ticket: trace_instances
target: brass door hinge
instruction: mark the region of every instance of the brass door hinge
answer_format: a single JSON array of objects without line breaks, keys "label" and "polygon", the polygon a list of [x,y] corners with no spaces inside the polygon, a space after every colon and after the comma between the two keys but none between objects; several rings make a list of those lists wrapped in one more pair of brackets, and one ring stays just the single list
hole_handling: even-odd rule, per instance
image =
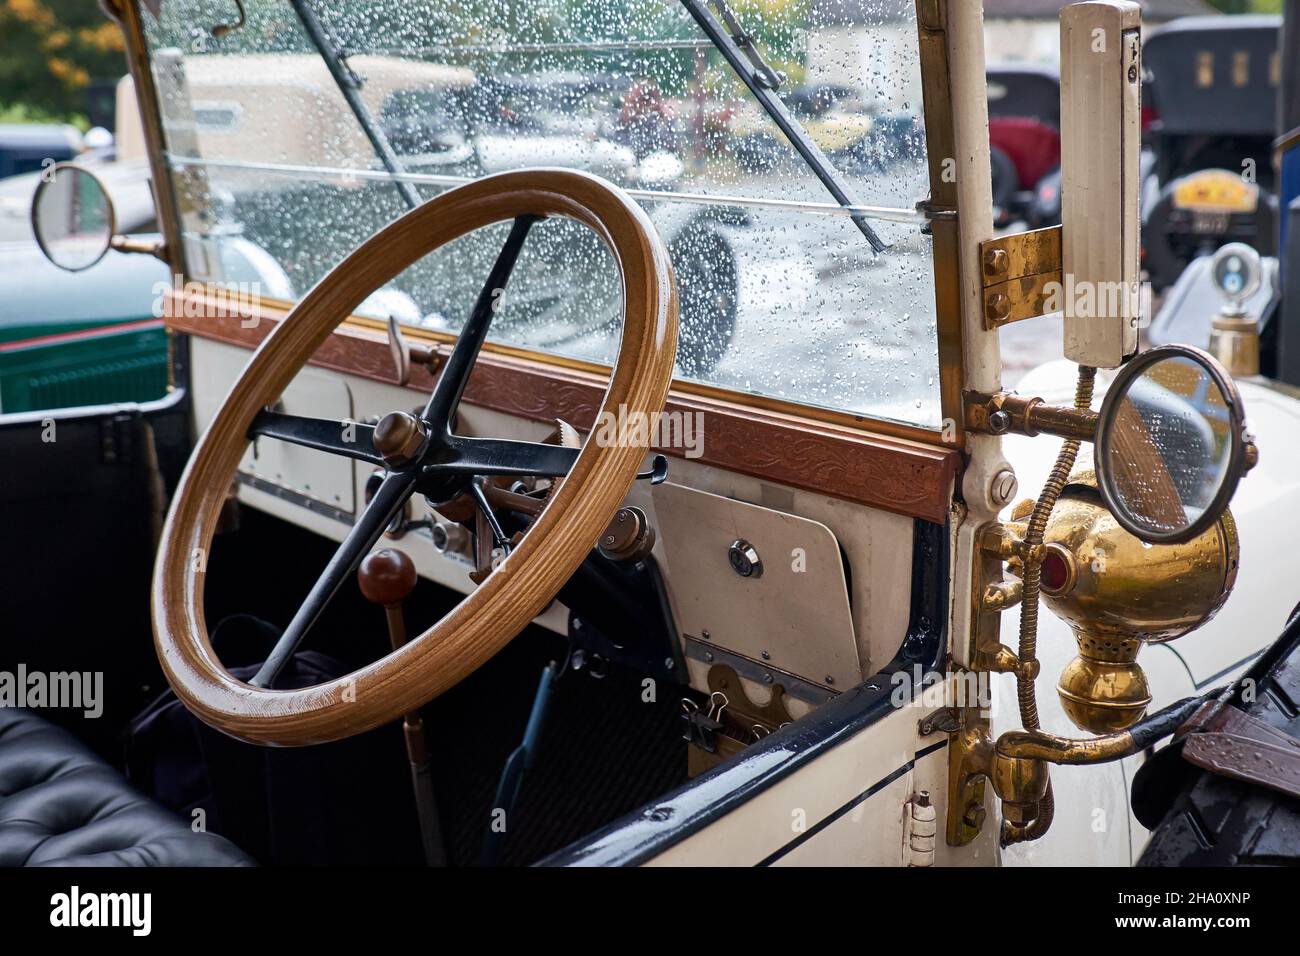
[{"label": "brass door hinge", "polygon": [[1059,286],[1062,280],[1062,230],[1060,225],[1041,229],[1007,235],[981,242],[980,249],[985,328],[991,330],[1015,322],[1045,314],[1047,301],[1050,297],[1049,283]]}]

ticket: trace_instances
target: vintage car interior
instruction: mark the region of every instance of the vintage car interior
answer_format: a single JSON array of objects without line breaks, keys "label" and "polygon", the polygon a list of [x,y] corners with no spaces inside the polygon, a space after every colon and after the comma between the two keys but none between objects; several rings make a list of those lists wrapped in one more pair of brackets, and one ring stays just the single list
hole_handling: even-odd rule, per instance
[{"label": "vintage car interior", "polygon": [[[1227,600],[1258,522],[1237,525],[1227,503],[1262,455],[1244,416],[1256,393],[1198,343],[1138,348],[1139,7],[1121,0],[1074,3],[1061,11],[1061,226],[995,236],[980,5],[950,0],[814,3],[780,15],[712,0],[583,4],[572,18],[528,0],[434,6],[352,0],[105,0],[125,36],[160,237],[120,236],[107,192],[93,171],[62,163],[35,191],[31,221],[47,257],[71,272],[114,258],[155,256],[174,273],[157,297],[168,340],[168,393],[160,400],[26,412],[0,417],[9,541],[0,672],[103,677],[96,701],[46,705],[31,679],[14,683],[0,722],[0,864],[246,865],[745,864],[995,865],[1036,844],[1058,862],[1131,862],[1131,841],[1041,843],[1056,819],[1084,819],[1092,789],[1052,784],[1078,768],[1128,812],[1125,785],[1087,765],[1137,759],[1207,705],[1210,687],[1174,697],[1136,661],[1207,622]],[[999,328],[1056,311],[1063,358],[1051,400],[1000,384]],[[854,142],[835,148],[782,100],[788,86],[853,86]],[[1069,659],[1039,716],[1039,603],[1061,620]],[[1125,293],[1091,311],[1051,300],[1063,280]],[[266,282],[224,272],[231,243]],[[762,149],[727,133],[734,116],[764,135]],[[1013,462],[1004,435],[1036,450]]]}]

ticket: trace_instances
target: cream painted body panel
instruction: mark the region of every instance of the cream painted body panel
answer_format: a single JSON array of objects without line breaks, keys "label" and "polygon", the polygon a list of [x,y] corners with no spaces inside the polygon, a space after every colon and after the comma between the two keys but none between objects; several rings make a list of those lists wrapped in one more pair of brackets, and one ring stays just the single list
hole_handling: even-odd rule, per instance
[{"label": "cream painted body panel", "polygon": [[928,791],[936,806],[940,828],[934,865],[997,865],[997,855],[986,829],[985,838],[968,847],[949,848],[942,839],[948,752],[942,733],[919,739],[916,723],[928,708],[904,705],[795,773],[790,775],[650,861],[654,866],[750,866],[765,862],[775,865],[830,866],[898,866],[904,863],[904,816],[907,801],[922,789]]}]

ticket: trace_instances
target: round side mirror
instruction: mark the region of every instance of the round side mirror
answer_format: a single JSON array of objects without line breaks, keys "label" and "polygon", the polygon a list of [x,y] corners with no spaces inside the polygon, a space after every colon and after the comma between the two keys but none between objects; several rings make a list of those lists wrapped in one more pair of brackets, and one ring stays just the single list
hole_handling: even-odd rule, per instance
[{"label": "round side mirror", "polygon": [[47,258],[58,267],[73,272],[85,270],[98,263],[110,248],[116,227],[115,212],[107,191],[100,179],[88,170],[73,164],[60,163],[52,166],[35,191],[31,208],[31,222],[37,243]]},{"label": "round side mirror", "polygon": [[1189,346],[1173,345],[1151,349],[1126,364],[1110,387],[1098,419],[1094,454],[1098,486],[1104,502],[1124,529],[1148,543],[1176,543],[1190,540],[1208,529],[1225,510],[1248,463],[1242,400],[1231,378],[1211,355]]}]

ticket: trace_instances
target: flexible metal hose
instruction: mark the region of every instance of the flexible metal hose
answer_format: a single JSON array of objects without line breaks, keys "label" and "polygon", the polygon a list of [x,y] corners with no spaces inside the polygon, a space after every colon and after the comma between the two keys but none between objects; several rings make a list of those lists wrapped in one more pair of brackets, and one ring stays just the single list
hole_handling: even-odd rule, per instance
[{"label": "flexible metal hose", "polygon": [[[1037,633],[1041,575],[1042,545],[1047,523],[1074,466],[1080,446],[1079,439],[1067,439],[1063,444],[1047,480],[1030,516],[1024,537],[1023,568],[1023,586],[1020,617],[1018,656],[1023,664],[1036,662]],[[1054,815],[1054,799],[1049,778],[1048,787],[1040,803],[1038,815],[1026,828],[1004,823],[1002,845],[1039,839],[1050,828]],[[1017,698],[1022,726],[1027,730],[1040,729],[1034,679],[1022,673],[1017,675]],[[1084,409],[1091,407],[1096,371],[1093,367],[1079,366],[1074,407]]]}]

